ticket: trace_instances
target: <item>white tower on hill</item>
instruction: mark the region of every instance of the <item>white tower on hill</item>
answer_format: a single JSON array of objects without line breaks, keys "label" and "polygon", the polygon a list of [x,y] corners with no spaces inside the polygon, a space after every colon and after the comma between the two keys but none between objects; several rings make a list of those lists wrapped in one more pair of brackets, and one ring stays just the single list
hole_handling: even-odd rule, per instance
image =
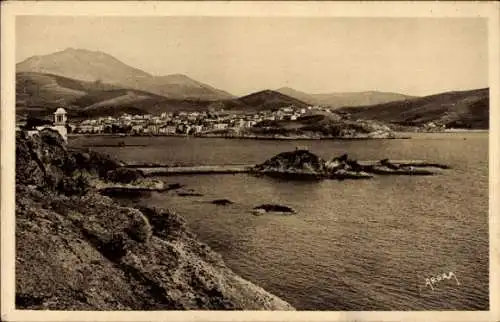
[{"label": "white tower on hill", "polygon": [[54,116],[54,128],[58,131],[65,141],[67,141],[67,131],[66,124],[67,118],[65,109],[61,108],[59,108],[55,111]]}]

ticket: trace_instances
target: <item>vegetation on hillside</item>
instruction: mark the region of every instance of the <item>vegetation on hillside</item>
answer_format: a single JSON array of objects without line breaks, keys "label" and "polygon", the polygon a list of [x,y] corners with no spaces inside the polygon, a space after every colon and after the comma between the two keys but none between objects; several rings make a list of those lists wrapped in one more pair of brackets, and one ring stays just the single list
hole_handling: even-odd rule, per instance
[{"label": "vegetation on hillside", "polygon": [[247,129],[251,133],[265,135],[265,134],[272,135],[276,134],[286,136],[303,135],[329,137],[341,137],[345,138],[352,137],[368,136],[377,137],[385,137],[389,138],[394,136],[391,129],[382,122],[372,121],[357,121],[347,120],[334,113],[311,113],[300,117],[296,120],[281,121],[267,120],[257,123],[253,128]]},{"label": "vegetation on hillside", "polygon": [[277,90],[278,92],[300,100],[312,105],[318,105],[328,107],[335,109],[340,107],[351,106],[371,105],[403,100],[413,98],[412,96],[405,95],[397,93],[393,93],[376,91],[350,92],[322,93],[324,94],[313,94],[302,92],[288,87],[284,87]]},{"label": "vegetation on hillside", "polygon": [[402,101],[392,102],[378,105],[343,108],[337,111],[354,119],[363,119],[376,120],[406,126],[423,126],[431,122],[439,126],[443,125],[447,128],[489,129],[489,88],[456,92],[449,92]]}]

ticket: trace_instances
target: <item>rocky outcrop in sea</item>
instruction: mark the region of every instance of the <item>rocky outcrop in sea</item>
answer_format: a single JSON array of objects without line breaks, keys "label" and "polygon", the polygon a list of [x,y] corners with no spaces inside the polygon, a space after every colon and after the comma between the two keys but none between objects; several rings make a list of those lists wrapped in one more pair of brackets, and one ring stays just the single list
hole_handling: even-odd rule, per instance
[{"label": "rocky outcrop in sea", "polygon": [[297,149],[294,151],[282,152],[260,164],[251,168],[250,173],[257,175],[265,175],[296,180],[311,180],[334,179],[340,180],[349,179],[369,179],[374,177],[374,175],[432,175],[436,174],[436,169],[448,169],[448,166],[435,163],[417,161],[397,162],[392,162],[388,159],[384,159],[377,162],[363,162],[352,159],[346,154],[331,159],[327,161],[305,149]]},{"label": "rocky outcrop in sea", "polygon": [[306,150],[297,149],[299,150],[280,153],[261,164],[257,165],[252,168],[251,173],[256,174],[262,174],[279,177],[301,179],[320,179],[327,175],[326,174],[325,161],[316,155]]},{"label": "rocky outcrop in sea", "polygon": [[22,131],[16,134],[16,309],[89,310],[155,310],[220,309],[243,310],[294,310],[289,304],[239,276],[226,266],[221,257],[206,245],[198,241],[186,226],[183,219],[172,210],[143,207],[133,208],[120,205],[112,199],[101,194],[92,184],[94,180],[129,182],[140,179],[140,175],[121,169],[121,163],[109,157],[90,151],[73,151],[68,149],[58,134],[49,129],[31,136]]}]

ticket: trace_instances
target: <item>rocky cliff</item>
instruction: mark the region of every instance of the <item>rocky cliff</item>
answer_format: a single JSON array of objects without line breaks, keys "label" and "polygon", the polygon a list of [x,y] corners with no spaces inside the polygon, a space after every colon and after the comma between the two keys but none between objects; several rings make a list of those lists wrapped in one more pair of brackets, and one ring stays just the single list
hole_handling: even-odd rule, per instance
[{"label": "rocky cliff", "polygon": [[138,209],[121,206],[112,200],[97,193],[89,184],[93,177],[104,179],[122,166],[119,162],[96,153],[68,150],[56,132],[45,130],[38,134],[30,135],[19,131],[16,136],[16,308],[21,309],[85,310],[166,310],[171,309],[294,310],[289,304],[235,274],[224,263],[220,256],[202,243],[189,231],[181,217],[171,210],[147,208]]}]

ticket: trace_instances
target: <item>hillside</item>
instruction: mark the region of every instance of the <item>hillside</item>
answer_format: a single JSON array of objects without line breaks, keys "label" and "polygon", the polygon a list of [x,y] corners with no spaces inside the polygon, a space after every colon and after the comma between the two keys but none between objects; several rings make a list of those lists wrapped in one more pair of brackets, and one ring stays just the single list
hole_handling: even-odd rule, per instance
[{"label": "hillside", "polygon": [[[83,118],[101,116],[117,116],[124,113],[135,114],[159,114],[163,112],[218,110],[222,109],[236,111],[255,111],[275,109],[292,105],[299,107],[307,107],[306,103],[282,94],[268,90],[255,93],[236,99],[217,100],[203,99],[191,99],[188,94],[185,98],[171,98],[149,92],[98,82],[87,82],[51,74],[45,74],[30,72],[21,72],[16,74],[16,112],[20,115],[28,114],[38,117],[51,114],[58,107],[65,106],[71,118]],[[177,86],[187,80],[183,75],[164,78]],[[195,90],[195,82],[191,82],[191,96],[196,96],[195,92],[199,94],[208,90],[200,84]]]},{"label": "hillside", "polygon": [[128,207],[100,194],[91,183],[97,180],[111,180],[110,173],[119,173],[120,163],[106,156],[94,152],[76,151],[69,150],[57,132],[50,130],[44,130],[39,133],[28,137],[25,132],[16,132],[16,243],[15,247],[16,309],[49,310],[293,310],[292,306],[261,288],[237,275],[225,265],[221,256],[197,240],[195,235],[191,233],[180,215],[169,209],[150,208],[146,206]]},{"label": "hillside", "polygon": [[98,51],[68,48],[68,49],[47,55],[33,56],[17,64],[16,72],[32,72],[56,75],[88,82],[98,82],[115,85],[122,88],[130,88],[148,92],[174,99],[218,100],[223,99],[231,99],[235,97],[226,92],[194,80],[184,75],[153,76],[139,69],[129,66],[108,54]]},{"label": "hillside", "polygon": [[264,90],[258,92],[247,95],[236,99],[236,104],[239,103],[244,105],[251,109],[258,110],[276,110],[282,107],[286,107],[292,105],[298,108],[305,108],[309,105],[304,102],[294,98],[275,91],[269,90]]},{"label": "hillside", "polygon": [[489,129],[489,88],[474,90],[449,92],[417,98],[404,101],[399,101],[383,104],[347,108],[343,108],[337,111],[344,114],[349,113],[351,118],[370,119],[408,126],[421,126],[429,122],[433,122],[439,125],[456,128],[485,129]]},{"label": "hillside", "polygon": [[175,99],[199,99],[217,101],[215,100],[231,99],[235,97],[232,94],[194,80],[184,75],[178,74],[173,75],[159,76],[135,79],[130,85],[132,88],[143,89],[156,94]]},{"label": "hillside", "polygon": [[[136,104],[141,101],[156,100],[160,99],[161,97],[148,93],[137,91],[128,91],[115,86],[97,82],[85,82],[50,74],[45,74],[29,72],[16,73],[16,112],[19,116],[27,114],[39,117],[51,114],[56,109],[62,106],[66,108],[71,117],[77,117],[84,112],[86,107],[101,103],[104,109],[96,111],[96,115],[116,114],[121,114],[122,111],[141,112],[141,109],[131,105]],[[113,106],[118,98],[121,104]],[[109,108],[105,109],[107,106],[106,101],[110,102]]]},{"label": "hillside", "polygon": [[337,93],[312,94],[299,91],[289,87],[284,87],[277,90],[276,91],[281,93],[303,101],[309,104],[314,105],[327,106],[333,108],[337,108],[349,106],[358,106],[379,104],[413,98],[414,97],[397,93],[373,91]]},{"label": "hillside", "polygon": [[20,115],[28,114],[39,117],[51,114],[57,108],[63,106],[68,110],[69,115],[73,118],[103,116],[116,116],[126,113],[136,114],[170,112],[182,110],[192,111],[205,110],[214,101],[186,99],[181,100],[168,98],[148,92],[124,88],[99,82],[86,82],[55,75],[29,72],[16,73],[16,113]]},{"label": "hillside", "polygon": [[393,138],[395,136],[389,126],[382,122],[368,120],[364,121],[360,120],[348,120],[337,114],[324,112],[320,113],[309,113],[295,120],[271,121],[263,121],[248,129],[248,134],[268,136],[276,135],[287,137],[303,137],[314,138],[318,137],[329,138],[343,138],[347,139],[352,138]]}]

